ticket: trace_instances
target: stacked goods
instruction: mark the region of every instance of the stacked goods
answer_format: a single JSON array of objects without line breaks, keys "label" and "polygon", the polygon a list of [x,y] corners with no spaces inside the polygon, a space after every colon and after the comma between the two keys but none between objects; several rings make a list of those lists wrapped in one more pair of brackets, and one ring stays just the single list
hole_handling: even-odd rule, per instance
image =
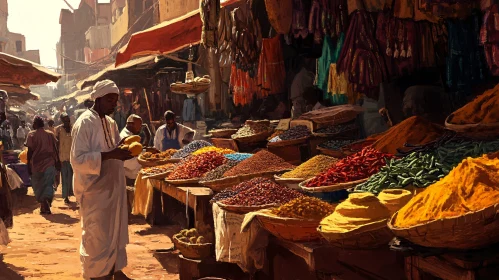
[{"label": "stacked goods", "polygon": [[229,149],[222,148],[218,148],[213,146],[206,146],[208,147],[204,147],[192,153],[192,155],[199,155],[207,152],[211,152],[213,151],[222,154],[228,154],[235,153],[233,150]]},{"label": "stacked goods", "polygon": [[398,213],[397,218],[394,222],[395,228],[407,228],[416,226],[446,218],[452,218],[464,215],[470,212],[475,212],[496,204],[499,200],[499,159],[485,155],[479,158],[468,158],[464,160],[443,179],[430,186],[410,200]]},{"label": "stacked goods", "polygon": [[202,177],[201,182],[206,182],[216,180],[223,178],[223,174],[235,166],[240,162],[238,161],[230,160],[226,160],[228,161],[224,164],[207,173]]},{"label": "stacked goods", "polygon": [[172,158],[178,159],[185,158],[192,154],[194,152],[200,149],[205,147],[212,146],[210,143],[202,140],[197,140],[192,142],[185,146],[174,154],[173,154]]},{"label": "stacked goods", "polygon": [[118,147],[121,149],[130,151],[131,155],[135,157],[140,155],[143,149],[143,147],[141,143],[140,144],[141,138],[142,137],[134,135],[128,137],[124,140],[123,144]]},{"label": "stacked goods", "polygon": [[335,163],[326,171],[315,177],[306,183],[306,187],[311,188],[315,187],[328,186],[342,183],[346,183],[366,179],[370,176],[378,172],[382,167],[386,165],[388,160],[395,158],[393,155],[381,153],[371,148],[365,148],[360,152],[342,159]]},{"label": "stacked goods", "polygon": [[336,245],[339,244],[343,247],[376,247],[380,245],[387,245],[389,241],[393,238],[387,227],[387,221],[390,216],[390,211],[381,203],[377,197],[370,193],[351,193],[348,199],[338,204],[333,214],[330,215],[321,221],[318,230],[324,238]]},{"label": "stacked goods", "polygon": [[311,197],[304,196],[295,199],[287,203],[276,208],[272,209],[271,213],[280,217],[289,218],[293,218],[311,220],[320,220],[334,212],[335,208],[334,206],[319,199]]},{"label": "stacked goods", "polygon": [[398,154],[398,149],[402,149],[406,143],[411,144],[426,144],[440,138],[444,133],[445,129],[438,125],[430,122],[423,118],[417,116],[413,116],[396,125],[386,132],[379,136],[372,146],[372,147],[381,152],[393,154]]},{"label": "stacked goods", "polygon": [[296,167],[288,163],[281,158],[263,149],[251,157],[241,162],[236,166],[224,174],[224,177],[230,177],[235,176],[255,174],[270,173],[278,173],[284,171],[290,170]]},{"label": "stacked goods", "polygon": [[436,156],[414,152],[404,158],[396,160],[389,161],[387,165],[381,168],[379,172],[370,177],[367,181],[357,186],[356,190],[364,192],[370,192],[377,194],[383,190],[387,189],[404,188],[410,185],[418,187],[425,187],[444,177],[448,173],[444,171],[450,166],[443,165],[439,162]]},{"label": "stacked goods", "polygon": [[178,151],[175,149],[169,149],[163,152],[157,153],[146,152],[141,155],[141,159],[148,161],[153,161],[168,160]]},{"label": "stacked goods", "polygon": [[383,190],[378,196],[378,198],[381,202],[390,212],[390,214],[394,214],[396,212],[404,206],[410,201],[413,196],[413,194],[409,191],[401,189],[391,189],[389,190]]},{"label": "stacked goods", "polygon": [[312,121],[317,124],[327,124],[334,125],[341,124],[349,122],[353,120],[363,111],[362,107],[354,105],[339,105],[320,109],[308,112],[301,115],[299,119]]},{"label": "stacked goods", "polygon": [[168,164],[160,165],[155,167],[151,167],[143,168],[141,171],[141,173],[147,176],[151,176],[155,175],[162,174],[171,170],[175,167],[175,164],[170,164],[172,163]]},{"label": "stacked goods", "polygon": [[308,127],[303,125],[300,125],[293,127],[278,136],[275,137],[270,140],[271,143],[282,141],[293,140],[309,137],[311,133]]},{"label": "stacked goods", "polygon": [[280,176],[282,178],[291,178],[308,179],[313,177],[321,173],[325,170],[329,168],[329,167],[338,160],[335,158],[323,155],[317,155],[310,159],[293,170],[285,173]]},{"label": "stacked goods", "polygon": [[223,200],[234,196],[241,192],[253,187],[253,186],[262,182],[271,182],[271,180],[266,178],[259,177],[241,183],[231,188],[226,189],[216,194],[211,200],[211,202],[215,202]]},{"label": "stacked goods", "polygon": [[499,122],[499,110],[496,111],[499,105],[499,84],[493,89],[487,91],[472,101],[456,111],[452,113],[448,120],[449,123],[462,125],[469,124],[490,124]]},{"label": "stacked goods", "polygon": [[189,229],[191,230],[184,229],[174,236],[176,239],[182,242],[190,244],[205,244],[205,238],[201,235],[199,235],[196,229]]},{"label": "stacked goods", "polygon": [[344,132],[358,129],[357,125],[354,123],[349,123],[347,124],[342,124],[331,126],[327,126],[327,127],[316,130],[315,133],[320,134],[340,134]]},{"label": "stacked goods", "polygon": [[251,182],[252,187],[240,192],[232,197],[225,199],[219,202],[225,205],[250,206],[259,206],[275,204],[281,204],[286,203],[292,200],[304,195],[296,191],[279,185],[270,180],[260,180]]},{"label": "stacked goods", "polygon": [[340,150],[340,148],[345,147],[343,146],[349,145],[355,142],[357,140],[332,140],[319,144],[319,148],[327,149],[332,150]]},{"label": "stacked goods", "polygon": [[200,155],[192,156],[187,158],[177,165],[177,166],[173,171],[168,177],[169,180],[183,180],[196,178],[200,178],[206,173],[226,163],[227,159],[223,155],[216,152],[208,152]]},{"label": "stacked goods", "polygon": [[251,157],[254,154],[244,153],[233,153],[231,154],[227,154],[224,156],[230,160],[241,161],[242,161]]}]

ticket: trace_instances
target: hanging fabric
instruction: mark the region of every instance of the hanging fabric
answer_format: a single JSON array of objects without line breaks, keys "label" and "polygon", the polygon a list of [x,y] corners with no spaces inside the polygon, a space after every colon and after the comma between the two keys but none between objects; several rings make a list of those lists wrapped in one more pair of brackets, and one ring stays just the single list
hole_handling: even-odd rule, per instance
[{"label": "hanging fabric", "polygon": [[349,103],[353,104],[358,100],[359,96],[355,95],[354,93],[349,91],[348,83],[344,73],[339,74],[337,71],[337,67],[336,63],[331,63],[329,69],[329,73],[327,90],[328,94],[327,98],[330,100],[333,105],[340,105]]},{"label": "hanging fabric", "polygon": [[204,46],[208,48],[218,48],[218,28],[220,16],[220,0],[200,0],[200,16],[203,23],[201,39]]},{"label": "hanging fabric", "polygon": [[250,77],[249,73],[237,68],[234,62],[231,68],[230,86],[233,96],[233,100],[235,105],[246,105],[251,103],[253,96],[257,91],[257,85],[256,78]]},{"label": "hanging fabric", "polygon": [[494,5],[485,13],[484,17],[483,24],[480,31],[480,42],[484,47],[485,54],[486,60],[492,75],[499,76],[499,5]]},{"label": "hanging fabric", "polygon": [[262,44],[262,49],[260,57],[257,78],[259,96],[256,98],[266,98],[268,95],[284,93],[286,92],[285,80],[286,78],[286,71],[282,51],[280,35],[273,38],[269,39],[263,39]]},{"label": "hanging fabric", "polygon": [[269,20],[272,27],[278,34],[288,34],[291,28],[292,20],[292,13],[289,12],[293,10],[293,0],[265,0],[265,5]]},{"label": "hanging fabric", "polygon": [[340,54],[344,41],[344,34],[341,34],[337,41],[335,43],[329,35],[324,38],[323,48],[321,57],[317,60],[317,77],[316,86],[323,91],[323,99],[333,101],[331,93],[328,88],[328,81],[330,78],[329,72],[332,63],[336,63]]},{"label": "hanging fabric", "polygon": [[294,36],[294,38],[300,38],[300,37],[304,39],[308,36],[307,19],[307,15],[309,14],[309,10],[304,6],[303,0],[293,0],[293,5],[292,28],[292,32]]}]

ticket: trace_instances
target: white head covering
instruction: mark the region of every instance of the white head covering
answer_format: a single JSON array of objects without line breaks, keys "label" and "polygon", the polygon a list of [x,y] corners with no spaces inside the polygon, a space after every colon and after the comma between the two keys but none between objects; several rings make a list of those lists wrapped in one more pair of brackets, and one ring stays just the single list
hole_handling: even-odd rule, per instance
[{"label": "white head covering", "polygon": [[143,119],[139,116],[135,114],[131,114],[127,119],[127,123],[132,123],[136,120],[141,120]]},{"label": "white head covering", "polygon": [[113,94],[119,94],[119,89],[117,86],[113,81],[109,80],[104,80],[96,83],[93,88],[93,92],[91,94],[91,98],[94,100],[106,96],[104,95]]}]

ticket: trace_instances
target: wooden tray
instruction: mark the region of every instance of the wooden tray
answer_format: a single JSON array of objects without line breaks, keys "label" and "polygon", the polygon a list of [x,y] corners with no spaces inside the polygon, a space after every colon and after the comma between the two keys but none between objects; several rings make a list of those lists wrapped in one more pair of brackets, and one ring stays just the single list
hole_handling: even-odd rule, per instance
[{"label": "wooden tray", "polygon": [[167,179],[165,180],[168,184],[177,185],[193,184],[197,184],[200,180],[200,178],[192,178],[194,179],[177,180],[171,180]]},{"label": "wooden tray", "polygon": [[280,204],[270,204],[255,206],[251,206],[231,205],[226,205],[220,202],[216,202],[220,208],[226,211],[242,214],[245,214],[256,211],[280,206]]},{"label": "wooden tray", "polygon": [[163,179],[167,178],[170,173],[171,175],[172,170],[169,170],[169,171],[162,173],[152,175],[148,175],[146,174],[141,178],[146,179]]},{"label": "wooden tray", "polygon": [[368,178],[351,182],[341,183],[329,186],[313,187],[314,188],[308,187],[306,187],[306,184],[314,178],[311,178],[299,184],[299,187],[304,191],[312,193],[321,192],[330,192],[340,190],[344,190],[348,189],[353,188],[359,184],[365,182],[369,179]]}]

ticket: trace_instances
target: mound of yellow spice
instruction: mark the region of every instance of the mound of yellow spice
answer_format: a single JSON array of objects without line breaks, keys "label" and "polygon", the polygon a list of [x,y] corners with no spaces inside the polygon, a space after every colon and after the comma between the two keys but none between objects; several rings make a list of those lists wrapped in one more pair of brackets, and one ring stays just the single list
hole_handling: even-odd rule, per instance
[{"label": "mound of yellow spice", "polygon": [[309,179],[321,173],[330,167],[334,163],[338,160],[335,158],[323,155],[317,155],[308,160],[297,167],[293,170],[285,173],[280,178],[288,178]]},{"label": "mound of yellow spice", "polygon": [[470,212],[478,211],[493,205],[499,202],[499,159],[486,155],[479,158],[469,158],[465,159],[444,178],[430,186],[410,200],[398,213],[397,219],[394,222],[394,226],[398,228],[405,228],[420,225],[432,221],[444,218],[458,217]]},{"label": "mound of yellow spice", "polygon": [[236,152],[230,149],[220,148],[212,146],[206,146],[208,147],[204,147],[192,153],[192,155],[198,155],[203,154],[209,152],[214,152],[212,151],[222,154],[231,154]]}]

